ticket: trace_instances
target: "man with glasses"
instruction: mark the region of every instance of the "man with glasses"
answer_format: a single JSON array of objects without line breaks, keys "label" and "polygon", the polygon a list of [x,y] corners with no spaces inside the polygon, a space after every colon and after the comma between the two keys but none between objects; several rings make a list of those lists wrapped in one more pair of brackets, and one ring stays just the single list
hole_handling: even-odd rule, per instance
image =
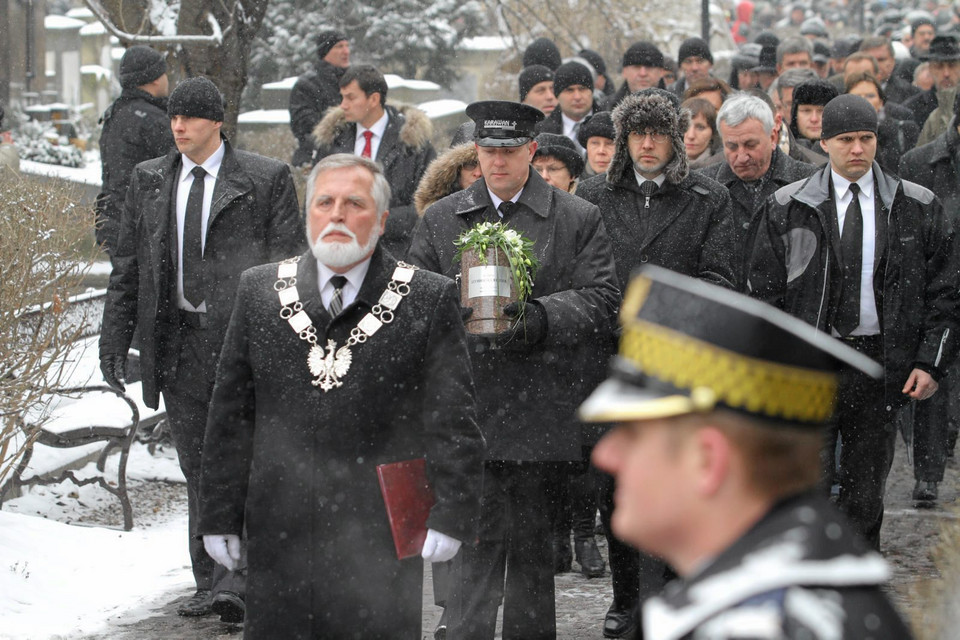
[{"label": "man with glasses", "polygon": [[[587,180],[578,187],[577,195],[598,206],[611,241],[621,291],[625,290],[632,271],[641,264],[651,263],[732,289],[738,289],[740,253],[730,198],[726,188],[699,173],[690,173],[683,138],[689,123],[689,113],[680,110],[678,98],[671,92],[659,89],[646,89],[626,98],[612,113],[616,135],[614,156],[606,173]],[[605,619],[603,634],[610,638],[631,637],[636,628],[636,617],[631,612],[638,602],[658,593],[665,583],[663,563],[620,542],[611,532],[610,519],[613,509],[613,478],[605,473],[598,483],[601,517],[608,542],[614,599]],[[615,345],[611,341],[606,356],[615,352]]]}]

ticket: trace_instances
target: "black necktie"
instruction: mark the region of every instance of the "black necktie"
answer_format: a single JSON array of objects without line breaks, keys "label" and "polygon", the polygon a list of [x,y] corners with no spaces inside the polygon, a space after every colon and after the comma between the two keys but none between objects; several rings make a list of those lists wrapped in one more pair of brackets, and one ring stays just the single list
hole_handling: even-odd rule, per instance
[{"label": "black necktie", "polygon": [[656,182],[651,180],[645,180],[640,186],[641,191],[645,197],[645,202],[644,209],[650,209],[650,198],[658,191],[658,186]]},{"label": "black necktie", "polygon": [[860,186],[854,183],[849,186],[853,198],[847,208],[840,242],[843,271],[841,295],[834,323],[834,327],[841,336],[848,336],[860,324],[860,294],[862,263],[863,221],[859,198]]},{"label": "black necktie", "polygon": [[504,219],[511,213],[515,206],[514,202],[508,201],[502,201],[498,207],[498,211],[500,215],[500,217]]},{"label": "black necktie", "polygon": [[194,177],[188,196],[184,223],[182,264],[183,274],[183,291],[185,299],[197,308],[204,301],[202,263],[203,256],[202,243],[202,213],[206,172],[201,166],[196,166],[191,172]]},{"label": "black necktie", "polygon": [[330,300],[328,307],[331,316],[337,316],[341,311],[343,306],[342,301],[342,291],[347,281],[346,277],[339,275],[331,277],[330,282],[334,288],[333,296]]}]

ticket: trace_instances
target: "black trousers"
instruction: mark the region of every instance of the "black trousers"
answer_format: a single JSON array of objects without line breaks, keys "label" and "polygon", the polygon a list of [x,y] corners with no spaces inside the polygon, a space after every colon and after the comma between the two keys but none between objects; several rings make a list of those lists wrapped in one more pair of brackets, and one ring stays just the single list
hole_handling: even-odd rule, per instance
[{"label": "black trousers", "polygon": [[903,420],[913,419],[914,449],[914,472],[916,480],[926,482],[939,482],[943,480],[948,454],[956,440],[957,426],[957,394],[960,390],[960,385],[956,384],[956,378],[960,373],[957,366],[951,368],[948,374],[939,381],[939,390],[928,400],[912,402]]},{"label": "black trousers", "polygon": [[461,549],[459,567],[453,566],[452,571],[459,574],[451,583],[446,602],[448,637],[458,640],[494,640],[498,607],[503,600],[503,640],[528,640],[551,639],[556,637],[555,597],[553,563],[550,543],[551,519],[548,488],[557,480],[557,465],[550,463],[526,462],[487,462],[484,472],[479,542],[475,545],[464,544]]},{"label": "black trousers", "polygon": [[[841,371],[835,420],[828,426],[822,458],[826,488],[838,483],[840,489],[838,505],[872,546],[878,550],[884,509],[883,502],[886,480],[892,465],[896,435],[893,412],[887,410],[883,380],[875,380],[857,370],[846,368]],[[875,340],[854,341],[849,344],[876,360],[881,360],[881,344],[878,336]],[[842,440],[839,461],[836,460],[836,446],[838,437]]]},{"label": "black trousers", "polygon": [[598,500],[602,524],[607,542],[615,607],[622,610],[629,610],[650,597],[661,592],[667,581],[669,570],[663,560],[638,550],[619,540],[614,534],[611,527],[611,519],[614,509],[615,478],[591,466],[595,473],[595,482],[598,492]]},{"label": "black trousers", "polygon": [[173,440],[178,453],[179,463],[187,483],[189,551],[197,589],[228,590],[245,595],[243,572],[230,572],[213,561],[206,552],[197,528],[199,523],[201,462],[206,422],[216,371],[216,365],[223,336],[210,335],[206,329],[180,324],[179,353],[175,374],[169,379],[165,379],[162,393]]}]

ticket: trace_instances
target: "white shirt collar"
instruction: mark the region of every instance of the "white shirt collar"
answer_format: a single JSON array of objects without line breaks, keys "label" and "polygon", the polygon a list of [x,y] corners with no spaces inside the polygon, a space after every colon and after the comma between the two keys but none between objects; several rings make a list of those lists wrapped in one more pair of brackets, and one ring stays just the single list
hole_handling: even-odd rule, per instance
[{"label": "white shirt collar", "polygon": [[[660,189],[665,181],[665,175],[662,171],[659,175],[652,179],[657,185]],[[642,185],[648,179],[644,177],[634,168],[635,178],[638,185]]]},{"label": "white shirt collar", "polygon": [[341,296],[344,308],[351,304],[355,301],[369,268],[372,256],[355,266],[345,273],[336,273],[318,260],[317,264],[318,270],[318,287],[325,307],[328,303],[333,294],[333,286],[329,283],[332,277],[339,275],[346,277],[348,283],[344,286]]},{"label": "white shirt collar", "polygon": [[[498,209],[500,204],[505,201],[495,195],[487,186],[487,190],[495,209]],[[510,200],[510,202],[515,203],[517,202],[523,191],[523,186]]]},{"label": "white shirt collar", "polygon": [[[847,199],[851,182],[839,174],[831,168],[831,175],[837,199],[841,201]],[[856,181],[860,188],[862,194],[868,199],[872,199],[874,187],[873,173],[872,167],[867,173]]]},{"label": "white shirt collar", "polygon": [[[218,177],[220,167],[225,154],[225,146],[221,140],[218,148],[202,163],[198,166],[202,166],[207,173],[215,178]],[[183,167],[180,176],[181,182],[191,173],[192,169],[198,165],[184,154],[180,154]]]},{"label": "white shirt collar", "polygon": [[388,113],[384,108],[383,115],[368,129],[357,123],[357,140],[364,134],[362,133],[368,130],[372,131],[376,138],[381,139],[383,135],[389,120]]}]

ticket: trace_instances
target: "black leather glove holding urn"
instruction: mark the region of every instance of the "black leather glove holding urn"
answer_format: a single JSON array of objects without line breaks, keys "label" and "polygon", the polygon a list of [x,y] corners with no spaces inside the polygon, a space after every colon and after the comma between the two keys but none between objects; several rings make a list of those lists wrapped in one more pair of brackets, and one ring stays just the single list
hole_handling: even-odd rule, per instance
[{"label": "black leather glove holding urn", "polygon": [[548,324],[546,313],[542,305],[536,302],[513,302],[503,308],[503,314],[515,321],[509,330],[499,333],[495,338],[496,347],[510,351],[526,351],[543,341],[547,333]]}]

